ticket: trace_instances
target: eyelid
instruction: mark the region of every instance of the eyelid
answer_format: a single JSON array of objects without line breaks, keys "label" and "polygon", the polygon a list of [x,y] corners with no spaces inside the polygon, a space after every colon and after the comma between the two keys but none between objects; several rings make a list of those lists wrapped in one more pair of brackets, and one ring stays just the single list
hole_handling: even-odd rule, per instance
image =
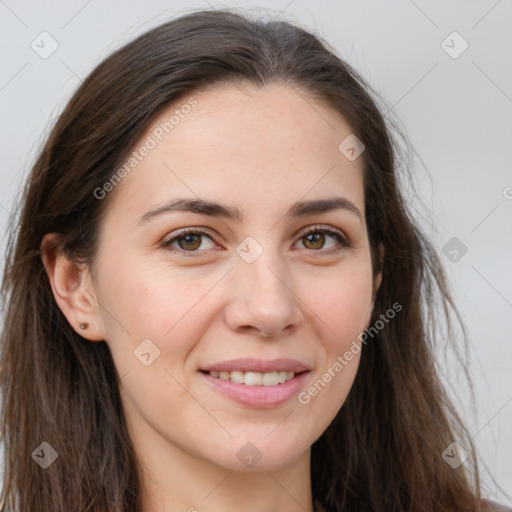
[{"label": "eyelid", "polygon": [[300,230],[297,234],[298,235],[300,234],[299,238],[301,238],[308,234],[312,232],[320,231],[324,231],[330,233],[335,234],[339,236],[343,239],[345,243],[348,243],[348,240],[345,234],[338,228],[329,225],[319,224],[313,224],[315,225],[308,226]]},{"label": "eyelid", "polygon": [[178,229],[174,231],[164,238],[164,243],[166,239],[167,240],[172,240],[186,234],[205,234],[211,236],[212,238],[215,236],[215,232],[208,228],[200,226],[194,226],[192,227],[187,227]]},{"label": "eyelid", "polygon": [[[329,225],[317,224],[304,227],[294,234],[294,238],[298,238],[297,241],[311,233],[322,232],[330,236],[337,237],[340,247],[324,250],[304,249],[315,256],[326,255],[336,253],[345,248],[350,246],[350,242],[347,236],[339,229]],[[180,256],[191,257],[204,252],[208,253],[211,250],[193,251],[188,251],[180,249],[173,249],[171,246],[177,239],[188,234],[192,234],[205,235],[215,243],[215,233],[210,229],[202,226],[192,227],[180,228],[164,238],[159,244],[161,248]]]}]

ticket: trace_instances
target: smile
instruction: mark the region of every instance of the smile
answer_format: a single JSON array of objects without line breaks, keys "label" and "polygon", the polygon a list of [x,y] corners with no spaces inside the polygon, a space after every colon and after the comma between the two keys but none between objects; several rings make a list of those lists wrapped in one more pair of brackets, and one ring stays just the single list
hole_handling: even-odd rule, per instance
[{"label": "smile", "polygon": [[209,373],[211,377],[226,380],[240,384],[244,384],[247,386],[275,386],[284,383],[293,379],[295,375],[295,373],[291,371],[278,371],[261,373],[259,372],[250,372],[234,371],[230,372],[224,371],[220,372],[214,371],[210,371]]},{"label": "smile", "polygon": [[207,385],[217,393],[239,404],[253,408],[270,408],[282,405],[298,394],[303,387],[311,371],[305,371],[298,373],[281,371],[264,373],[235,371],[231,372],[220,372],[199,370],[199,375],[203,377]]}]

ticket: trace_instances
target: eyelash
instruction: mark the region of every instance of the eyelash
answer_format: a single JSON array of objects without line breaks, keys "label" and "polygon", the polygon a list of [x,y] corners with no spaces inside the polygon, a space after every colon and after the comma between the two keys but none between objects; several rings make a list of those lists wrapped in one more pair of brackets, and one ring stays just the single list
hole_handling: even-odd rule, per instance
[{"label": "eyelash", "polygon": [[[176,254],[182,257],[195,257],[196,253],[206,252],[209,250],[203,251],[196,250],[194,251],[188,251],[181,249],[176,249],[172,247],[173,243],[183,238],[189,234],[200,235],[204,235],[213,240],[210,232],[200,228],[184,228],[174,233],[172,237],[163,240],[160,244],[161,248]],[[350,244],[340,231],[334,229],[329,227],[317,226],[313,226],[304,232],[299,238],[299,240],[311,234],[322,233],[334,237],[340,245],[338,248],[327,250],[306,249],[306,250],[319,255],[330,255],[338,253],[345,248],[350,247]]]}]

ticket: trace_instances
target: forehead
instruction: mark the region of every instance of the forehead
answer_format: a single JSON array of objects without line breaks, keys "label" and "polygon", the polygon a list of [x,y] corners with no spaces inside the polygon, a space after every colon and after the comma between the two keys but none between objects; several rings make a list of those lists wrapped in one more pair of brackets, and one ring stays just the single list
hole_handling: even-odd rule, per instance
[{"label": "forehead", "polygon": [[137,158],[131,152],[127,160],[133,164],[117,187],[110,208],[124,207],[126,213],[137,215],[146,205],[166,201],[176,196],[202,197],[230,203],[243,209],[243,205],[258,207],[258,215],[275,212],[284,204],[288,205],[301,199],[313,199],[342,194],[364,211],[364,199],[361,157],[351,162],[338,148],[341,142],[352,133],[351,128],[339,113],[315,101],[293,88],[285,85],[273,85],[259,88],[255,86],[235,86],[227,84],[185,95],[166,108],[155,118],[134,148]]}]

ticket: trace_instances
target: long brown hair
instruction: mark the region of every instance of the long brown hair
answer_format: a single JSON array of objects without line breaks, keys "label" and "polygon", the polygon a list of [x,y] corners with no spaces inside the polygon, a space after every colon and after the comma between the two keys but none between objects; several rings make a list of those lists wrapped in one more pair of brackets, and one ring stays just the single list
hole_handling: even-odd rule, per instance
[{"label": "long brown hair", "polygon": [[[217,82],[249,82],[259,87],[274,83],[282,84],[341,113],[367,149],[363,152],[365,211],[374,272],[383,271],[383,281],[375,300],[372,324],[397,301],[404,309],[364,346],[358,373],[348,398],[329,427],[312,446],[311,475],[313,497],[329,512],[356,511],[457,511],[481,510],[478,465],[470,436],[440,382],[435,355],[437,325],[444,321],[450,326],[455,309],[440,261],[433,247],[412,218],[400,187],[398,138],[393,138],[394,123],[383,118],[371,89],[357,72],[328,48],[327,44],[302,28],[283,21],[262,21],[224,9],[193,12],[154,28],[110,55],[84,80],[56,122],[33,167],[17,202],[17,215],[11,222],[2,287],[4,322],[1,340],[2,438],[5,458],[2,502],[9,512],[88,511],[140,512],[141,472],[123,417],[116,370],[107,343],[85,341],[71,327],[55,302],[41,258],[40,242],[46,233],[59,233],[59,250],[78,261],[93,265],[98,242],[97,232],[110,198],[99,200],[94,192],[112,176],[159,112],[179,97]],[[455,439],[471,454],[467,462],[454,470],[443,460],[442,453]],[[30,456],[45,441],[58,453],[58,460],[44,471]],[[376,247],[382,242],[386,250],[383,263]],[[451,327],[443,343],[454,342]]]}]

